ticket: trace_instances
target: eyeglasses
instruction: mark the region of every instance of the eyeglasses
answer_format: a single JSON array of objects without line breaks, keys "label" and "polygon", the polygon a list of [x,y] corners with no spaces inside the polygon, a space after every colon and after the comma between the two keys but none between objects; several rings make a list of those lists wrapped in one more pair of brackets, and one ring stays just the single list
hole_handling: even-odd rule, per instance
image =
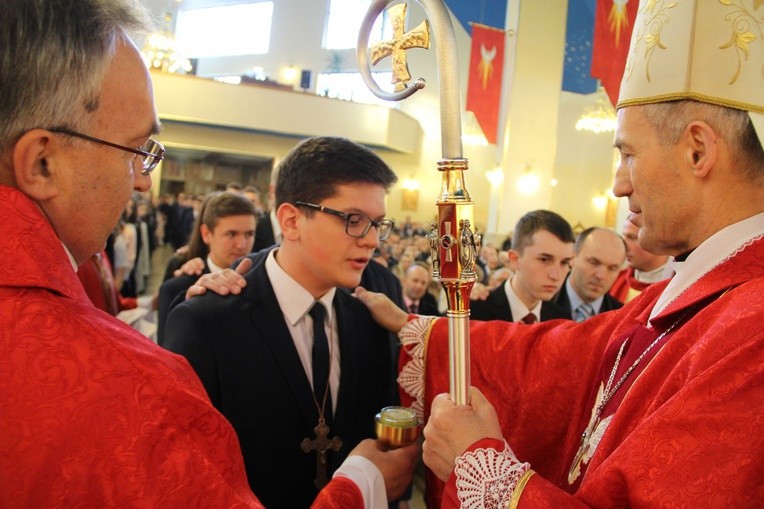
[{"label": "eyeglasses", "polygon": [[355,238],[362,238],[367,235],[372,226],[377,227],[378,237],[380,241],[386,240],[392,230],[394,225],[394,221],[388,219],[374,220],[365,215],[353,213],[351,214],[340,211],[319,205],[305,202],[297,201],[295,205],[313,209],[345,219],[346,226],[345,230],[348,235]]},{"label": "eyeglasses", "polygon": [[89,141],[101,144],[126,151],[141,156],[142,167],[141,172],[144,175],[149,175],[152,171],[164,157],[165,149],[160,143],[150,138],[144,146],[136,149],[110,142],[80,133],[66,128],[55,127],[47,129],[52,132],[77,137]]}]

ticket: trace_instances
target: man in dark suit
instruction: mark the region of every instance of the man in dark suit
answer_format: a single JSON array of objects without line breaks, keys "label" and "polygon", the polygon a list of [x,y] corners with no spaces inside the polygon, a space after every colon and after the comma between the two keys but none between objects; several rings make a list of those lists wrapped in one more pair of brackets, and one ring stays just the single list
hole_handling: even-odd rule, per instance
[{"label": "man in dark suit", "polygon": [[278,166],[274,166],[271,172],[268,193],[268,209],[263,215],[258,218],[254,245],[252,249],[253,253],[272,246],[275,244],[280,243],[282,238],[281,231],[276,213],[275,200],[275,188],[278,176]]},{"label": "man in dark suit", "polygon": [[433,316],[440,315],[436,299],[427,291],[431,281],[431,269],[426,262],[417,261],[407,268],[402,281],[404,305],[403,309],[407,310],[409,313]]},{"label": "man in dark suit", "polygon": [[254,244],[252,250],[253,253],[274,245],[276,241],[274,230],[274,220],[277,224],[277,219],[274,210],[267,212],[257,220],[257,224]]},{"label": "man in dark suit", "polygon": [[[325,482],[360,440],[374,435],[374,415],[390,403],[394,387],[387,332],[374,322],[365,307],[342,288],[356,288],[376,246],[390,233],[393,221],[385,220],[385,194],[397,177],[376,154],[346,139],[323,137],[302,141],[281,161],[276,188],[276,212],[283,235],[282,243],[263,255],[253,255],[254,267],[245,275],[246,285],[238,296],[209,295],[184,302],[171,311],[165,334],[165,347],[187,357],[201,379],[214,405],[230,420],[238,434],[251,487],[267,508],[307,508]],[[320,443],[323,437],[332,446],[328,449]]]},{"label": "man in dark suit", "polygon": [[[220,192],[209,195],[202,205],[189,246],[189,258],[198,258],[203,267],[202,273],[218,272],[231,266],[234,261],[250,252],[252,247],[255,229],[255,208],[251,201],[241,195],[229,192]],[[163,282],[159,289],[157,321],[157,339],[159,344],[163,346],[165,324],[173,301],[179,294],[184,293],[197,280],[196,276],[182,274],[176,277],[172,277]]]},{"label": "man in dark suit", "polygon": [[512,240],[512,248],[508,251],[511,268],[514,272],[511,278],[489,293],[486,300],[471,299],[471,318],[479,320],[500,320],[532,323],[559,318],[569,318],[570,314],[566,309],[550,301],[559,290],[565,280],[574,257],[574,237],[572,229],[565,219],[553,212],[544,210],[537,210],[525,214],[516,224]]},{"label": "man in dark suit", "polygon": [[626,246],[623,239],[616,233],[608,229],[595,227],[584,230],[578,237],[575,246],[576,256],[569,276],[554,301],[568,310],[568,317],[580,322],[600,313],[621,308],[624,304],[607,293],[618,276],[626,257]]}]

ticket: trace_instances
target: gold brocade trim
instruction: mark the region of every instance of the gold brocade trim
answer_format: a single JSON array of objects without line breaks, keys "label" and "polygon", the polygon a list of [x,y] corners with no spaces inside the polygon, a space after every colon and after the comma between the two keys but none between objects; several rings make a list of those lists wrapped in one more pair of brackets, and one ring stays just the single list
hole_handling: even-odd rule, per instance
[{"label": "gold brocade trim", "polygon": [[764,114],[764,105],[759,105],[726,99],[694,92],[675,92],[677,93],[662,94],[646,97],[622,100],[617,103],[616,109],[631,106],[635,106],[680,100],[693,100],[746,111]]},{"label": "gold brocade trim", "polygon": [[526,485],[530,479],[535,473],[533,470],[529,469],[521,476],[513,492],[508,505],[506,509],[517,509],[519,502],[519,500]]}]

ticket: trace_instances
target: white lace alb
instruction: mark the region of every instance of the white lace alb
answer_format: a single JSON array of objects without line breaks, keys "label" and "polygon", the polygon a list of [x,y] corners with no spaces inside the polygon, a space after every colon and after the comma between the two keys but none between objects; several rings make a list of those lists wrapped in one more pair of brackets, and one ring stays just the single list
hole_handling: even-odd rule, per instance
[{"label": "white lace alb", "polygon": [[500,452],[492,448],[486,449],[482,448],[466,452],[456,460],[455,471],[457,496],[460,502],[460,507],[467,509],[496,509],[508,507],[512,495],[522,477],[530,468],[530,464],[519,462],[510,449],[509,445],[505,442],[504,450]]}]

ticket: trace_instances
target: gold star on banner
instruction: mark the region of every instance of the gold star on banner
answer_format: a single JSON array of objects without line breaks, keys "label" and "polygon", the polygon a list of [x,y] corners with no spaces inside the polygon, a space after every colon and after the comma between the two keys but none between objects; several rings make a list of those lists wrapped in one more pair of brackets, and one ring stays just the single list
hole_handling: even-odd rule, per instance
[{"label": "gold star on banner", "polygon": [[497,53],[497,49],[494,45],[491,50],[487,50],[484,45],[481,45],[480,52],[481,50],[481,59],[478,68],[481,78],[482,84],[482,88],[486,89],[488,81],[493,75],[494,68],[493,61]]},{"label": "gold star on banner", "polygon": [[615,40],[616,48],[619,47],[622,29],[629,26],[629,23],[627,15],[627,5],[629,0],[613,0],[608,19],[610,23],[610,29],[611,33],[615,33]]}]

